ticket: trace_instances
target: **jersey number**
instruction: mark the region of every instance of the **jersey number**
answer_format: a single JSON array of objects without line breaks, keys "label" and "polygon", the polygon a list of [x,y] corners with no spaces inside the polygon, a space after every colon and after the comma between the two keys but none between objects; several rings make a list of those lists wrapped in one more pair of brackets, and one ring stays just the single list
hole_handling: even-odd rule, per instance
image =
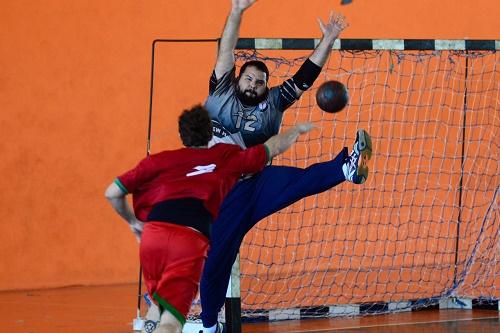
[{"label": "jersey number", "polygon": [[[245,120],[244,130],[251,132],[255,132],[255,128],[251,125],[257,121],[257,117],[256,119],[255,115],[250,115],[245,118],[246,122]],[[241,127],[241,123],[243,118],[243,112],[238,112],[238,116],[236,126],[237,130],[238,129]]]},{"label": "jersey number", "polygon": [[216,165],[214,164],[209,164],[211,165],[202,166],[198,166],[194,167],[195,170],[197,170],[186,174],[188,177],[202,174],[206,173],[210,173],[214,171],[216,167]]}]

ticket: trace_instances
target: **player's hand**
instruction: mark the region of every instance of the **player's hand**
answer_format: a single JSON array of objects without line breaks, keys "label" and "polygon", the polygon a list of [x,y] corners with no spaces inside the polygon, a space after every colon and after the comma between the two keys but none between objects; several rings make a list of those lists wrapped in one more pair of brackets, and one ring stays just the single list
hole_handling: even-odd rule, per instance
[{"label": "player's hand", "polygon": [[323,34],[323,39],[327,40],[332,43],[340,34],[344,29],[348,27],[348,23],[345,21],[345,17],[342,14],[338,13],[331,12],[327,23],[325,24],[318,18],[319,25],[321,30]]},{"label": "player's hand", "polygon": [[296,125],[296,127],[299,133],[301,134],[309,132],[312,129],[316,127],[311,123],[307,122],[308,123],[300,123]]},{"label": "player's hand", "polygon": [[256,0],[232,0],[232,9],[239,12],[242,12],[248,8],[256,2]]},{"label": "player's hand", "polygon": [[137,219],[134,220],[129,222],[129,225],[131,230],[134,234],[138,242],[140,243],[143,229],[145,223]]}]

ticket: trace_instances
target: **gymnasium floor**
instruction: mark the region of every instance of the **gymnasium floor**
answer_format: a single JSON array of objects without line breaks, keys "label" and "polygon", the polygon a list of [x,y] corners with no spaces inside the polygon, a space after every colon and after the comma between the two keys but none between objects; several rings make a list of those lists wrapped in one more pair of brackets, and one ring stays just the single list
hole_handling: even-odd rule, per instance
[{"label": "gymnasium floor", "polygon": [[[136,284],[95,287],[72,287],[48,290],[26,291],[12,291],[0,292],[0,333],[132,333],[131,321],[135,317],[136,299]],[[489,333],[500,332],[500,316],[498,311],[490,310],[428,310],[407,313],[340,319],[332,319],[289,321],[266,323],[244,324],[243,333],[270,333],[279,332],[296,333],[329,332],[372,333],[376,332],[399,333],[421,332],[428,333],[454,332],[461,333]]]}]

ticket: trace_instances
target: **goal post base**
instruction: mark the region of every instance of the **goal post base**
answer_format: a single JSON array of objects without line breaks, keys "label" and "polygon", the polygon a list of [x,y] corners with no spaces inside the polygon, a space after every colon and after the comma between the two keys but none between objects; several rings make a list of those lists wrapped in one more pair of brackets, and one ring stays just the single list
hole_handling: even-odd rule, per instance
[{"label": "goal post base", "polygon": [[450,298],[445,298],[439,301],[439,309],[463,309],[472,310],[472,299],[468,298],[456,297],[448,297]]}]

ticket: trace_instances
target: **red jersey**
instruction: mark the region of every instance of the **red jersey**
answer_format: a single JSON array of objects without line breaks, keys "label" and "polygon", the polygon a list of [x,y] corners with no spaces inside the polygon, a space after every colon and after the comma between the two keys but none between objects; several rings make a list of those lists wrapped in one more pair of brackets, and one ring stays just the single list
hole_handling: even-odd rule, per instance
[{"label": "red jersey", "polygon": [[222,201],[242,174],[248,174],[261,171],[268,161],[268,155],[263,144],[244,150],[237,145],[227,144],[218,144],[208,149],[200,148],[186,148],[170,151],[165,151],[151,155],[144,159],[133,169],[126,172],[117,178],[116,183],[127,193],[133,194],[133,205],[136,217],[142,221],[146,221],[151,210],[155,204],[170,199],[195,198],[203,201],[205,207],[215,219]]}]

